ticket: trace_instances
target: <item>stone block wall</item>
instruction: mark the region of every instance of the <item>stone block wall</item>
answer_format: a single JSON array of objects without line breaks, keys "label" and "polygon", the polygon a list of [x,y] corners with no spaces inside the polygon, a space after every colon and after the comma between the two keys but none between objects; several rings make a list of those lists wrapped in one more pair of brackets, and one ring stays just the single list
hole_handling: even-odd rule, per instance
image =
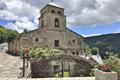
[{"label": "stone block wall", "polygon": [[[60,71],[62,71],[61,68],[62,68],[60,60],[64,61],[63,62],[63,66],[65,72],[66,71],[70,72],[70,76],[73,77],[88,76],[89,76],[90,71],[92,68],[88,61],[85,62],[84,59],[79,60],[79,58],[80,58],[82,57],[77,58],[73,56],[67,55],[58,56],[60,55],[52,57],[47,57],[36,59],[31,59],[31,69],[32,77],[35,78],[44,78],[51,77],[55,77],[55,73],[54,75],[55,71],[62,72]],[[56,65],[57,67],[57,69],[55,70],[54,69]],[[78,59],[79,61],[79,62],[75,60]]]},{"label": "stone block wall", "polygon": [[117,73],[115,72],[104,72],[100,70],[97,70],[96,68],[95,75],[95,80],[118,80]]}]

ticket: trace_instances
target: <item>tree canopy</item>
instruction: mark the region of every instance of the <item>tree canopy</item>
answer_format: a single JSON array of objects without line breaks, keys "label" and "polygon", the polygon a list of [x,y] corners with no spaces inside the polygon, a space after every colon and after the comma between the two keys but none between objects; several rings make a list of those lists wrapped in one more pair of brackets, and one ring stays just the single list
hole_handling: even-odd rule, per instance
[{"label": "tree canopy", "polygon": [[99,54],[99,49],[96,47],[89,47],[89,45],[85,45],[85,51],[86,55],[92,55],[90,54],[95,55]]},{"label": "tree canopy", "polygon": [[19,37],[19,33],[17,31],[9,29],[3,28],[5,27],[0,26],[0,43],[9,42],[18,37]]},{"label": "tree canopy", "polygon": [[104,63],[107,64],[111,65],[112,66],[112,70],[116,72],[120,73],[120,59],[117,54],[115,54],[111,52],[107,52],[108,56],[109,55],[106,59],[105,57]]}]

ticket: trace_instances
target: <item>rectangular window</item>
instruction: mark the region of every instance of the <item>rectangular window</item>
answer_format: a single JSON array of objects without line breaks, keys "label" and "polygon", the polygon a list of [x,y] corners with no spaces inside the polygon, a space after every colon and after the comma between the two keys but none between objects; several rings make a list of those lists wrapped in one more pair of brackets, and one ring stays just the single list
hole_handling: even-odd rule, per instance
[{"label": "rectangular window", "polygon": [[55,40],[54,46],[57,47],[59,47],[59,40]]},{"label": "rectangular window", "polygon": [[44,20],[42,20],[42,22],[41,26],[44,27]]}]

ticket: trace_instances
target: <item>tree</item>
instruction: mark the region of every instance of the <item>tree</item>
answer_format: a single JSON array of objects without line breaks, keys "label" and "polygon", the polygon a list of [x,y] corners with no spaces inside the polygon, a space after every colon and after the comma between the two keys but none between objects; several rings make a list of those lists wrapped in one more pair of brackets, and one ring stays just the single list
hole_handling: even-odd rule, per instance
[{"label": "tree", "polygon": [[25,28],[23,32],[26,33],[29,31],[26,29]]},{"label": "tree", "polygon": [[104,61],[105,64],[108,64],[112,66],[112,71],[114,71],[120,73],[120,59],[117,54],[115,56],[115,54],[111,52],[107,52],[108,56],[109,55]]},{"label": "tree", "polygon": [[87,45],[85,45],[85,50],[86,56],[91,54],[91,48]]},{"label": "tree", "polygon": [[19,37],[19,33],[17,31],[9,29],[4,28],[0,26],[0,43],[9,42],[13,40],[14,39]]},{"label": "tree", "polygon": [[91,54],[93,55],[97,55],[99,53],[99,49],[95,47],[94,46],[91,50]]},{"label": "tree", "polygon": [[19,36],[19,33],[17,31],[13,30],[7,29],[7,42],[10,42],[16,38],[20,37]]},{"label": "tree", "polygon": [[6,42],[6,38],[5,33],[6,32],[4,28],[0,26],[0,43]]}]

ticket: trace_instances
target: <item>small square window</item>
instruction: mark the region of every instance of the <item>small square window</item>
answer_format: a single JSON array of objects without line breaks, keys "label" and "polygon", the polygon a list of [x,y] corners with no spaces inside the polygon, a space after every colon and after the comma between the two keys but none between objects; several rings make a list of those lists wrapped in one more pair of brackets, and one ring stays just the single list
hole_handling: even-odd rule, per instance
[{"label": "small square window", "polygon": [[74,38],[72,42],[75,43],[75,39]]},{"label": "small square window", "polygon": [[73,55],[75,55],[75,52],[72,52]]},{"label": "small square window", "polygon": [[50,11],[53,13],[54,13],[54,10]]},{"label": "small square window", "polygon": [[60,10],[59,12],[58,10],[58,14],[61,14]]}]

